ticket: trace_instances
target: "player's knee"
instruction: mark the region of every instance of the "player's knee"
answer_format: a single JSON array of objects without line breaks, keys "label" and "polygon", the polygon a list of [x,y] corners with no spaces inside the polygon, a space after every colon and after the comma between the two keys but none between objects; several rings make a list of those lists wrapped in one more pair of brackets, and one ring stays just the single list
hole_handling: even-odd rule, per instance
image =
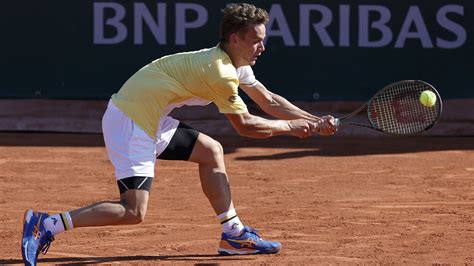
[{"label": "player's knee", "polygon": [[127,210],[127,222],[130,224],[137,224],[142,223],[145,219],[146,212],[146,208],[134,208],[136,209],[131,209]]},{"label": "player's knee", "polygon": [[138,201],[139,202],[132,201],[132,202],[125,200],[127,199],[122,199],[121,201],[124,208],[125,208],[125,212],[123,218],[123,223],[126,224],[138,224],[144,221],[147,209],[147,203]]},{"label": "player's knee", "polygon": [[218,162],[223,160],[224,156],[223,148],[221,144],[217,141],[213,139],[209,138],[206,141],[201,144],[199,151],[199,157],[197,161],[198,163],[202,163],[204,164],[209,163],[213,163]]},{"label": "player's knee", "polygon": [[195,145],[191,156],[190,161],[195,162],[201,164],[222,164],[224,157],[224,151],[222,146],[219,142],[204,134],[200,134],[198,139]]},{"label": "player's knee", "polygon": [[213,160],[214,161],[221,160],[223,157],[224,152],[222,146],[218,141],[212,140],[212,142],[210,142],[207,148],[208,156],[208,158]]}]

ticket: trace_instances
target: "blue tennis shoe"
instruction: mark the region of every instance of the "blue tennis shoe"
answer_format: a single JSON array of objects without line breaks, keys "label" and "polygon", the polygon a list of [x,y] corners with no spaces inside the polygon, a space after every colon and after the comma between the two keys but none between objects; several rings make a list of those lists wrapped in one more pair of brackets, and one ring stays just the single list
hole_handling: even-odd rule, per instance
[{"label": "blue tennis shoe", "polygon": [[50,244],[54,239],[53,234],[49,231],[45,230],[43,222],[49,215],[45,213],[35,212],[29,208],[25,213],[24,218],[24,222],[22,244],[22,254],[25,265],[36,265],[37,259],[40,252],[46,254],[49,248]]},{"label": "blue tennis shoe", "polygon": [[238,255],[261,254],[269,254],[278,253],[281,248],[281,243],[277,242],[267,241],[263,239],[257,234],[257,230],[247,226],[244,226],[243,234],[237,237],[232,237],[224,233],[222,233],[221,239],[218,251],[219,255]]}]

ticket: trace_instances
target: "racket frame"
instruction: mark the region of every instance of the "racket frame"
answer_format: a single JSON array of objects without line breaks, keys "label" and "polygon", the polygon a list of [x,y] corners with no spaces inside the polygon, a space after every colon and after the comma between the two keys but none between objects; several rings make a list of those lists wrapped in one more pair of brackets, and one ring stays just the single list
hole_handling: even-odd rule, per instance
[{"label": "racket frame", "polygon": [[[435,126],[438,122],[440,118],[442,111],[442,101],[441,97],[439,93],[434,86],[425,81],[419,80],[403,80],[394,82],[384,87],[374,94],[367,102],[363,104],[358,108],[349,114],[339,118],[335,118],[335,124],[337,127],[341,125],[348,125],[359,126],[372,129],[381,132],[392,135],[414,135],[426,131]],[[437,97],[437,101],[439,102],[439,110],[438,115],[435,121],[428,126],[422,131],[411,134],[398,134],[390,132],[385,131],[375,126],[373,122],[370,118],[369,109],[368,107],[372,104],[373,100],[377,98],[378,95],[384,92],[387,88],[392,87],[397,84],[404,82],[418,82],[423,84],[428,87],[431,91],[435,93]],[[354,116],[359,113],[366,108],[366,114],[365,118],[369,121],[369,125],[356,122],[345,122],[343,121]]]}]

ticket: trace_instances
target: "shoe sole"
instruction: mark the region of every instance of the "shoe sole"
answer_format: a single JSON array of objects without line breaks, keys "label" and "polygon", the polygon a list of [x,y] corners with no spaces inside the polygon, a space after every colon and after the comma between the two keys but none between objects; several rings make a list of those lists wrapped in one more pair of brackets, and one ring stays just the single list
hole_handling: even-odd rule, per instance
[{"label": "shoe sole", "polygon": [[247,255],[266,254],[274,254],[279,252],[280,250],[281,249],[265,251],[260,250],[256,250],[253,252],[249,251],[237,250],[231,250],[219,248],[217,252],[221,255],[227,256],[238,255]]},{"label": "shoe sole", "polygon": [[[25,230],[27,225],[31,219],[34,213],[35,212],[31,209],[28,209],[24,214],[24,218],[23,229],[21,237],[22,248],[21,246],[23,260],[25,264],[25,265],[29,265],[27,258],[26,249],[27,251],[27,246],[25,247],[24,237],[25,235]],[[28,243],[27,241],[26,244]]]}]

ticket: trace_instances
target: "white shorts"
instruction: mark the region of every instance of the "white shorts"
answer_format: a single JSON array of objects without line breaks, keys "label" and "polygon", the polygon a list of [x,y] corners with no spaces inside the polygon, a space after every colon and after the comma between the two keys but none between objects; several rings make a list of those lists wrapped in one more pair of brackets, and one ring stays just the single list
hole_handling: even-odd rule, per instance
[{"label": "white shorts", "polygon": [[154,177],[154,168],[156,159],[166,148],[170,142],[180,122],[168,116],[162,117],[160,120],[159,130],[154,140],[146,133],[134,122],[114,105],[112,101],[110,100],[102,120],[102,127],[103,135],[109,158],[115,169],[115,175],[117,180],[133,176]]}]

